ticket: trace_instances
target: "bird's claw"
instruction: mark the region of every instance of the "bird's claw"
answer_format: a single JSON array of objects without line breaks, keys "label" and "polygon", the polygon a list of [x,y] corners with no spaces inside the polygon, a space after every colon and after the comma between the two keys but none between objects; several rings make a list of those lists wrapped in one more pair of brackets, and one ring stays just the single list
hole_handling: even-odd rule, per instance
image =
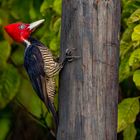
[{"label": "bird's claw", "polygon": [[72,50],[76,50],[76,48],[69,48],[71,49],[66,49],[66,58],[68,62],[72,62],[74,60],[72,59],[79,58],[81,57],[79,56],[73,56],[72,54]]},{"label": "bird's claw", "polygon": [[77,49],[75,48],[67,48],[66,50],[66,54],[67,56],[71,56],[72,55],[72,51]]}]

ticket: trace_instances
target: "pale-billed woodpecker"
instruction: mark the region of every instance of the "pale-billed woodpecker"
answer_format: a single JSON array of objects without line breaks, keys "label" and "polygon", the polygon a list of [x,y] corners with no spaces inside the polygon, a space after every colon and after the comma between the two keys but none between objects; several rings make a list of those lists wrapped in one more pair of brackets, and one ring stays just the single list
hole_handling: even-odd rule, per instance
[{"label": "pale-billed woodpecker", "polygon": [[24,55],[24,66],[28,74],[33,87],[35,91],[40,98],[45,104],[49,111],[51,111],[52,114],[55,121],[56,127],[57,129],[58,125],[58,118],[54,104],[55,87],[55,83],[54,76],[59,73],[66,61],[71,59],[72,58],[70,53],[66,53],[65,59],[61,62],[55,62],[53,58],[53,56],[50,50],[39,41],[38,40],[31,37],[31,33],[42,23],[44,22],[44,19],[37,21],[30,24],[26,24],[21,22],[10,24],[6,26],[5,27],[6,32],[17,42],[24,43],[26,47]]}]

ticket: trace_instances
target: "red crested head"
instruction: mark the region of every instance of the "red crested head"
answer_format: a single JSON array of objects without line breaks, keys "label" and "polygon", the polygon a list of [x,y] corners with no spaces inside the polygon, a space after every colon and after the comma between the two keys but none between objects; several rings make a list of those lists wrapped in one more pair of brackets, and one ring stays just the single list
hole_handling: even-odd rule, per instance
[{"label": "red crested head", "polygon": [[6,31],[9,35],[10,36],[16,41],[19,42],[23,42],[28,39],[31,34],[35,29],[37,27],[42,23],[44,22],[44,19],[37,21],[30,24],[23,23],[21,22],[10,24],[4,27]]},{"label": "red crested head", "polygon": [[25,24],[20,22],[18,23],[16,23],[10,24],[4,27],[6,31],[9,35],[10,36],[16,41],[18,42],[22,42],[25,40],[23,39],[28,39],[29,35],[30,37],[31,31],[29,28],[29,24]]}]

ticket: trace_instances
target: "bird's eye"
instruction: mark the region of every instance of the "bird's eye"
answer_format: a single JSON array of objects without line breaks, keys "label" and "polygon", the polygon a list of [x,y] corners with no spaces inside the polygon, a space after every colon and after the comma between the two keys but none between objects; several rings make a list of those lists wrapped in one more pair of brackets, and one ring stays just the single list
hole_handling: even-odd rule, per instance
[{"label": "bird's eye", "polygon": [[25,26],[26,25],[22,24],[19,26],[19,30],[20,28],[21,30],[25,28]]}]

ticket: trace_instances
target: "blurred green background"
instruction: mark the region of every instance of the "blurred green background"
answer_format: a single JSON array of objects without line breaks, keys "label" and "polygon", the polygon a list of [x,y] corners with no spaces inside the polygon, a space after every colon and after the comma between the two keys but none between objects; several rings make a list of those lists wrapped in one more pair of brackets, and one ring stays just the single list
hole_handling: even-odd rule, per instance
[{"label": "blurred green background", "polygon": [[[18,21],[22,21],[25,23],[30,23],[37,20],[41,19],[45,19],[45,24],[37,30],[33,36],[40,40],[47,46],[48,46],[56,57],[59,55],[60,39],[61,7],[61,0],[22,0],[24,1],[18,0],[0,0],[0,140],[6,140],[4,139],[13,140],[18,140],[16,139],[25,140],[40,140],[53,139],[49,133],[47,126],[53,129],[54,126],[52,116],[48,112],[46,108],[34,92],[32,88],[27,75],[25,71],[23,66],[24,46],[20,44],[16,44],[5,32],[3,27],[9,23],[13,23]],[[57,95],[55,102],[57,108]]]},{"label": "blurred green background", "polygon": [[[24,21],[22,22],[29,23],[41,19],[46,19],[45,24],[41,27],[33,34],[36,38],[40,40],[47,46],[48,46],[56,57],[59,56],[60,41],[60,37],[61,11],[61,0],[22,0],[24,1],[16,0],[0,0],[0,140],[41,140],[39,139],[45,140],[47,139],[52,140],[54,139],[49,133],[47,126],[53,129],[54,125],[53,123],[52,116],[48,112],[44,105],[39,99],[34,92],[32,88],[27,75],[23,67],[23,61],[24,49],[23,45],[15,43],[5,32],[3,28],[5,25],[19,21]],[[118,117],[118,140],[140,140],[140,106],[139,102],[140,92],[140,0],[122,0],[121,30],[120,39],[121,37],[120,46],[120,54],[119,77],[119,94]],[[57,94],[56,96],[55,102],[56,108],[58,103],[57,100]]]}]

